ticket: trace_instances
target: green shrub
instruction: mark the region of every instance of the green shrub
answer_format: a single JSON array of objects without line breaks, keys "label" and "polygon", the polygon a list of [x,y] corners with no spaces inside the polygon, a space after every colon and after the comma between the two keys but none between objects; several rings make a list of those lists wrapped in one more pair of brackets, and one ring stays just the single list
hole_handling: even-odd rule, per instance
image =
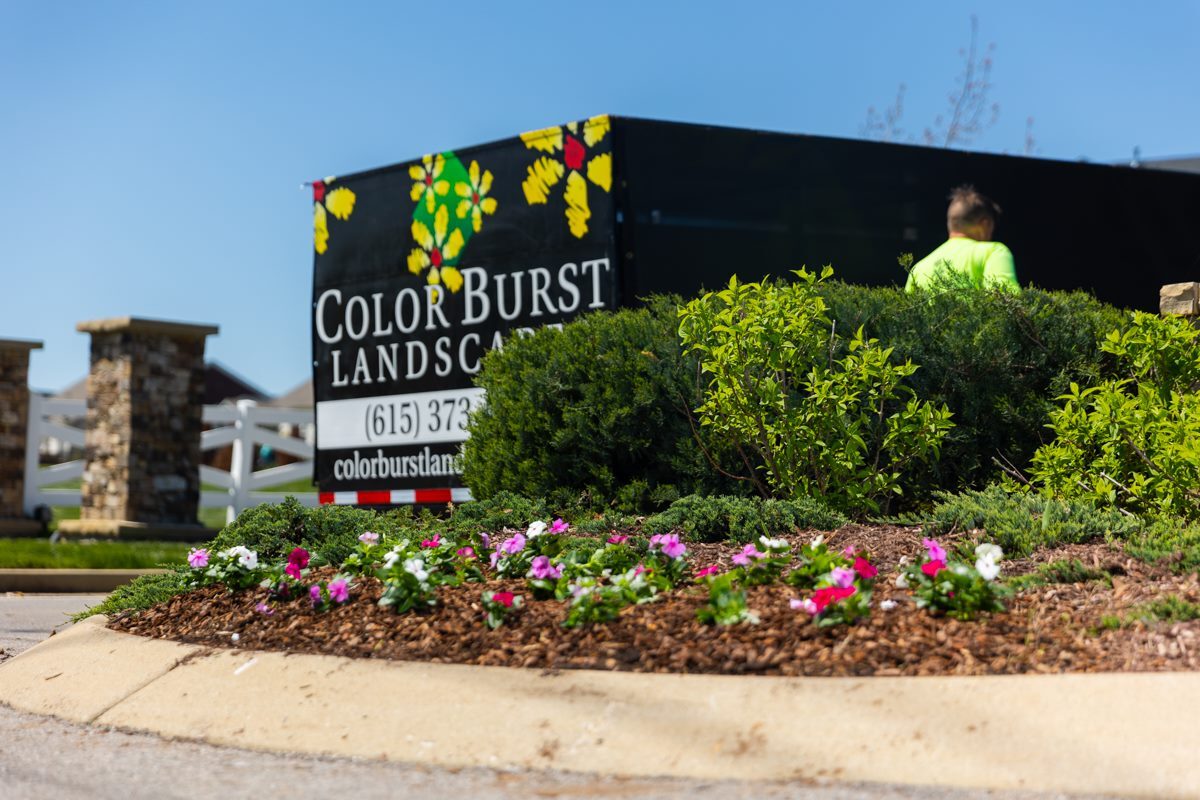
[{"label": "green shrub", "polygon": [[[893,350],[859,331],[845,340],[828,318],[818,283],[833,273],[827,266],[819,277],[802,269],[796,272],[798,279],[790,284],[729,282],[728,289],[703,295],[680,310],[680,335],[685,352],[697,354],[705,380],[704,400],[697,410],[702,424],[719,441],[752,457],[762,470],[771,493],[778,497],[818,496],[844,511],[877,510],[903,491],[905,475],[913,464],[937,458],[940,440],[951,426],[948,409],[920,400],[904,382],[918,369],[911,361],[892,358]],[[840,359],[833,354],[844,345]]]},{"label": "green shrub", "polygon": [[1070,584],[1102,581],[1111,584],[1111,576],[1107,571],[1086,566],[1077,559],[1062,559],[1040,565],[1034,572],[1011,579],[1008,583],[1011,587],[1020,589],[1049,584]]},{"label": "green shrub", "polygon": [[525,529],[534,520],[547,521],[555,515],[545,500],[540,498],[530,498],[510,492],[502,491],[492,496],[457,506],[445,524],[450,531],[467,535],[480,532],[495,532],[504,528]]},{"label": "green shrub", "polygon": [[487,403],[472,416],[463,455],[464,480],[476,498],[487,498],[503,491],[562,499],[572,495],[595,508],[617,501],[620,510],[639,511],[681,494],[718,489],[735,494],[737,487],[712,469],[692,434],[688,411],[698,403],[695,360],[682,357],[676,333],[676,298],[656,298],[645,309],[588,314],[556,330],[548,327],[509,341],[502,350],[488,352],[475,383],[487,391]]},{"label": "green shrub", "polygon": [[927,513],[900,516],[896,519],[903,524],[922,524],[929,535],[936,536],[954,531],[985,530],[990,541],[998,545],[1009,555],[1027,555],[1037,548],[1108,539],[1126,539],[1142,531],[1145,525],[1140,519],[1122,514],[1114,510],[1098,508],[1090,502],[1065,502],[1033,493],[1010,493],[999,486],[992,485],[983,490],[969,490],[958,494],[938,493],[939,502]]},{"label": "green shrub", "polygon": [[1056,439],[1037,450],[1030,471],[1036,483],[1052,494],[1067,499],[1082,499],[1142,514],[1200,521],[1200,395],[1195,393],[1200,384],[1200,335],[1186,319],[1136,312],[1129,327],[1108,333],[1099,346],[1117,360],[1118,377],[1082,389],[1074,382],[1049,420]]},{"label": "green shrub", "polygon": [[417,522],[409,508],[401,508],[386,513],[346,506],[326,505],[308,509],[290,497],[279,505],[263,504],[243,511],[235,521],[218,534],[209,545],[210,549],[218,551],[237,545],[242,545],[257,552],[260,558],[267,561],[285,558],[294,547],[303,546],[321,563],[340,564],[358,545],[357,537],[366,530],[385,535],[401,536],[416,530]]},{"label": "green shrub", "polygon": [[1022,471],[1040,445],[1051,438],[1046,428],[1054,397],[1065,391],[1071,382],[1092,383],[1102,375],[1108,358],[1096,346],[1101,335],[1123,323],[1124,313],[1081,292],[1051,292],[1028,288],[1018,293],[994,290],[962,289],[951,292],[908,292],[891,288],[870,288],[826,280],[819,289],[838,331],[850,332],[862,327],[865,335],[893,349],[893,359],[899,364],[908,359],[922,367],[904,380],[917,396],[950,409],[955,426],[942,441],[940,459],[913,467],[908,503],[937,488],[946,491],[983,487],[997,475],[996,459],[1006,460]]},{"label": "green shrub", "polygon": [[748,543],[762,536],[771,536],[797,528],[834,530],[847,523],[846,518],[817,500],[810,498],[799,498],[795,500],[767,500],[734,496],[707,496],[693,495],[678,500],[663,512],[646,519],[643,528],[645,534],[665,533],[678,530],[683,532],[687,539],[711,542],[729,540]]},{"label": "green shrub", "polygon": [[1139,620],[1148,624],[1159,621],[1166,622],[1186,622],[1200,619],[1200,605],[1176,595],[1167,596],[1147,603],[1133,610],[1127,615],[1126,620]]},{"label": "green shrub", "polygon": [[163,573],[140,576],[129,583],[117,588],[104,599],[101,603],[73,616],[72,621],[77,622],[95,614],[103,614],[111,616],[122,612],[142,610],[154,606],[188,590],[187,580],[189,571],[185,566],[177,570]]}]

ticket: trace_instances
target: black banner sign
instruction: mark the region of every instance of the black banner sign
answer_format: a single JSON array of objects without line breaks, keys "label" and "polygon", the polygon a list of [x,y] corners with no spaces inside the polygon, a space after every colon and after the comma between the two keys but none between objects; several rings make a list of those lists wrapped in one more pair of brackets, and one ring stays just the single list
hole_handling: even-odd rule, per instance
[{"label": "black banner sign", "polygon": [[461,487],[458,457],[468,414],[483,401],[482,391],[471,385],[485,351],[503,346],[508,337],[618,304],[618,269],[614,240],[612,131],[608,117],[596,117],[488,145],[428,155],[416,162],[314,183],[314,285],[312,318],[317,436],[316,480],[323,492],[371,492],[372,502],[413,502],[413,491]]}]

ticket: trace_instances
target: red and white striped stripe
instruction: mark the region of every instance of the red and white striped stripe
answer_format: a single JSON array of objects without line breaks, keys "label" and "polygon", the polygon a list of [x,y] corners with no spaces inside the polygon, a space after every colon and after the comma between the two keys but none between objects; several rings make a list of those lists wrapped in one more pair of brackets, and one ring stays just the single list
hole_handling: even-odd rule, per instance
[{"label": "red and white striped stripe", "polygon": [[342,505],[392,505],[456,503],[470,501],[472,497],[469,488],[454,488],[381,490],[326,492],[319,493],[319,503],[323,505],[327,504]]}]

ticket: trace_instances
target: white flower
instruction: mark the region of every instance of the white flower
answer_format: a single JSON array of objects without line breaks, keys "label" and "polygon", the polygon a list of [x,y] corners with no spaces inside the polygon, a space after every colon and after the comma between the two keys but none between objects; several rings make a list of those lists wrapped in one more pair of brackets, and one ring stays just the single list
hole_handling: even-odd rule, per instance
[{"label": "white flower", "polygon": [[544,521],[534,521],[529,526],[526,533],[527,538],[535,538],[545,533],[547,525]]},{"label": "white flower", "polygon": [[424,583],[428,577],[428,572],[424,569],[425,565],[423,560],[419,558],[412,558],[404,561],[403,566],[404,570],[415,577],[420,583]]},{"label": "white flower", "polygon": [[236,557],[239,565],[248,570],[253,570],[257,568],[258,560],[257,553],[243,546],[234,546],[223,552],[221,556],[228,559]]},{"label": "white flower", "polygon": [[975,567],[979,574],[986,581],[993,581],[999,574],[1001,569],[998,563],[990,557],[980,557],[977,561]]},{"label": "white flower", "polygon": [[762,536],[759,540],[765,550],[775,551],[779,551],[788,549],[788,545],[787,541],[781,538],[770,538],[766,536]]},{"label": "white flower", "polygon": [[951,568],[954,574],[961,576],[965,576],[969,573],[969,569],[966,565],[959,563],[955,563]]},{"label": "white flower", "polygon": [[905,573],[900,573],[896,579],[895,584],[897,588],[905,589],[909,588],[909,584]]},{"label": "white flower", "polygon": [[995,562],[1002,560],[1003,553],[1000,547],[994,544],[988,543],[979,544],[975,549],[975,555],[980,559],[989,559]]},{"label": "white flower", "polygon": [[812,548],[816,548],[824,543],[824,535],[822,534],[811,540],[810,545]]},{"label": "white flower", "polygon": [[888,599],[890,600],[884,600],[880,602],[880,609],[884,611],[889,611],[897,607],[898,603],[896,601]]},{"label": "white flower", "polygon": [[391,569],[402,556],[402,549],[398,546],[384,555],[384,569]]},{"label": "white flower", "polygon": [[898,567],[903,568],[907,564],[909,559],[908,556],[901,556],[898,562]]}]

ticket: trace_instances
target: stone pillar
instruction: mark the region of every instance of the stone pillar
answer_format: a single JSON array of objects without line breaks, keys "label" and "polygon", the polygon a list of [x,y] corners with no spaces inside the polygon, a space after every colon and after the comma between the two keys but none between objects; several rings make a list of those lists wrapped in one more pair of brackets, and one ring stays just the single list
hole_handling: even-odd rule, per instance
[{"label": "stone pillar", "polygon": [[1160,315],[1166,315],[1170,314],[1194,318],[1198,315],[1198,301],[1200,301],[1200,283],[1191,282],[1164,285],[1160,290]]},{"label": "stone pillar", "polygon": [[85,441],[85,457],[80,520],[60,522],[58,531],[64,535],[115,536],[126,538],[204,540],[209,535],[197,520],[200,489],[199,473],[204,381],[204,338],[219,331],[214,326],[125,317],[79,322],[76,330],[92,334]]},{"label": "stone pillar", "polygon": [[0,339],[0,536],[33,535],[41,533],[43,525],[25,517],[24,498],[29,403],[28,370],[31,350],[43,347],[40,341],[9,339]]}]

